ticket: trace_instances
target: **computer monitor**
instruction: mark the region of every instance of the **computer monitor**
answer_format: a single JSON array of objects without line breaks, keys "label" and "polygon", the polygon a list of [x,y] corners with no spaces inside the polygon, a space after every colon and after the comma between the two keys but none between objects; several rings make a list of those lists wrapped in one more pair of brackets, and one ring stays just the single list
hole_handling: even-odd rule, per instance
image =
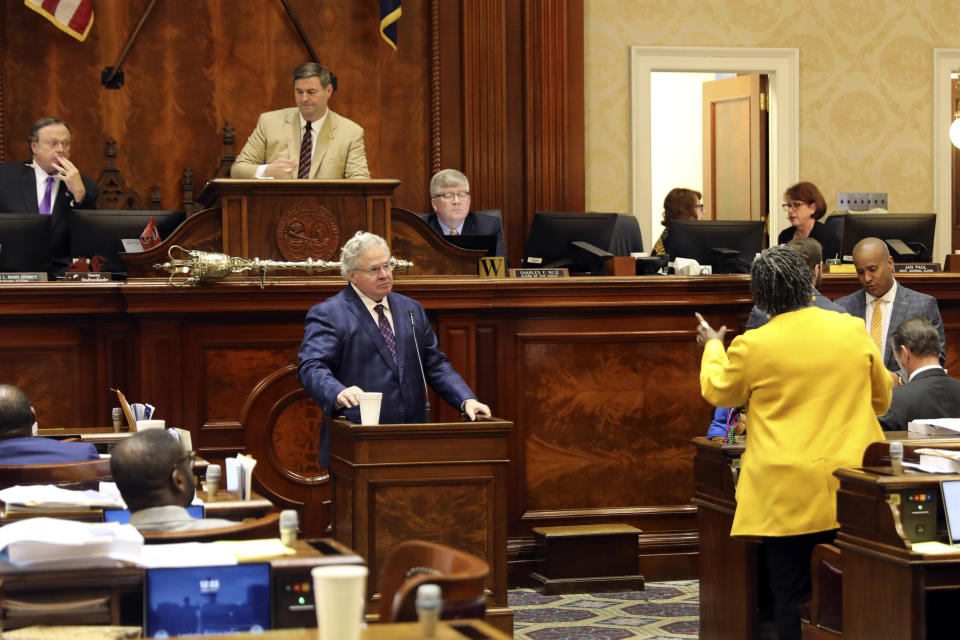
[{"label": "computer monitor", "polygon": [[51,272],[51,215],[0,213],[0,272]]},{"label": "computer monitor", "polygon": [[877,237],[886,242],[896,262],[931,262],[936,223],[936,213],[847,213],[844,217],[841,250],[843,257],[852,256],[853,249],[860,240],[869,237]]},{"label": "computer monitor", "polygon": [[161,239],[166,239],[185,219],[185,211],[123,210],[74,210],[70,217],[70,258],[80,257],[91,258],[96,255],[102,256],[107,261],[99,270],[107,272],[121,273],[126,272],[126,266],[119,254],[125,251],[122,240],[139,238],[152,217],[156,223]]},{"label": "computer monitor", "polygon": [[685,220],[671,222],[668,233],[666,251],[674,259],[679,257],[693,259],[702,265],[711,265],[713,273],[748,273],[754,258],[762,249],[766,223],[761,220],[738,221],[728,220]]},{"label": "computer monitor", "polygon": [[602,275],[605,261],[611,257],[610,249],[619,215],[615,213],[539,212],[535,212],[525,250],[524,265],[528,267],[568,267],[574,272]]},{"label": "computer monitor", "polygon": [[271,594],[270,581],[271,569],[269,563],[252,563],[224,566],[192,567],[149,569],[145,572],[145,612],[144,619],[147,637],[168,637],[184,635],[205,635],[263,631],[271,628]]}]

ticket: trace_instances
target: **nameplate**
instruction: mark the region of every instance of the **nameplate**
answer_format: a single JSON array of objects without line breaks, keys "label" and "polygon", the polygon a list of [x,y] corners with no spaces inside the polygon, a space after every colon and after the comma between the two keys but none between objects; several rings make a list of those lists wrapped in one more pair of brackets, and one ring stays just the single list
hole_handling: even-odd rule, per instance
[{"label": "nameplate", "polygon": [[894,272],[899,273],[934,273],[942,271],[939,263],[894,263]]},{"label": "nameplate", "polygon": [[513,268],[509,270],[511,277],[522,278],[555,278],[568,277],[569,273],[567,268]]},{"label": "nameplate", "polygon": [[481,257],[478,264],[478,272],[481,277],[494,278],[503,278],[507,276],[507,272],[505,258],[497,256],[497,257]]},{"label": "nameplate", "polygon": [[46,282],[48,278],[47,274],[43,272],[15,272],[11,273],[0,273],[0,282],[21,283]]},{"label": "nameplate", "polygon": [[64,275],[64,279],[70,281],[78,281],[82,282],[89,281],[91,282],[112,281],[112,273],[108,272],[66,272]]}]

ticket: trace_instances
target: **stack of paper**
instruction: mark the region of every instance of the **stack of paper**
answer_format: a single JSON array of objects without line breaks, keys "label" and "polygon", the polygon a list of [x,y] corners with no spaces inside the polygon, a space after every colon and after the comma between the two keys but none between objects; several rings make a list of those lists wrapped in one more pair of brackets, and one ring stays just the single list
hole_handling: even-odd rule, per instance
[{"label": "stack of paper", "polygon": [[915,450],[919,457],[919,465],[923,470],[938,473],[960,473],[960,451],[954,450],[925,448]]},{"label": "stack of paper", "polygon": [[143,536],[131,525],[120,525],[116,523],[87,523],[53,518],[35,517],[12,523],[0,528],[0,572],[26,568],[31,569],[60,569],[107,566],[118,566],[122,561],[139,556],[143,543]]},{"label": "stack of paper", "polygon": [[84,509],[97,507],[102,508],[123,508],[123,502],[116,497],[93,490],[71,490],[58,487],[54,485],[32,485],[24,486],[19,485],[0,490],[0,499],[4,504],[4,511]]},{"label": "stack of paper", "polygon": [[225,458],[225,469],[227,484],[227,491],[237,492],[241,499],[246,500],[251,498],[252,486],[253,470],[257,462],[253,457],[242,454],[238,454],[235,458]]},{"label": "stack of paper", "polygon": [[937,419],[919,419],[908,422],[908,432],[926,435],[945,436],[960,436],[960,418],[941,418]]}]

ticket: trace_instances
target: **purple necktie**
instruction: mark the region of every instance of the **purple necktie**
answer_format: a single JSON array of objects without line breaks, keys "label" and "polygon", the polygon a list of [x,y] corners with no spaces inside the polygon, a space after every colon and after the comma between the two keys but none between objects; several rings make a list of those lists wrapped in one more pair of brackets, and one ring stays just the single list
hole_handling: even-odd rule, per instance
[{"label": "purple necktie", "polygon": [[39,206],[39,214],[51,214],[51,206],[52,186],[54,178],[49,176],[46,180],[46,189],[42,200]]},{"label": "purple necktie", "polygon": [[394,333],[390,324],[384,313],[384,306],[378,303],[374,308],[378,315],[378,326],[384,338],[395,363],[397,363],[396,342]]},{"label": "purple necktie", "polygon": [[311,122],[307,121],[301,145],[298,172],[298,179],[308,179],[310,174],[312,147]]}]

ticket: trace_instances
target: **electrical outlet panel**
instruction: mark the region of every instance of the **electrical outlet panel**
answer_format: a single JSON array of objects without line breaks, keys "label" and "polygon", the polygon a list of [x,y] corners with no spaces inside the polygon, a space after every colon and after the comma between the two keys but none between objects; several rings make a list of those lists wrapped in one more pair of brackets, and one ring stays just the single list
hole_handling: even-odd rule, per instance
[{"label": "electrical outlet panel", "polygon": [[838,193],[838,210],[843,211],[867,211],[873,209],[887,209],[887,193]]}]

